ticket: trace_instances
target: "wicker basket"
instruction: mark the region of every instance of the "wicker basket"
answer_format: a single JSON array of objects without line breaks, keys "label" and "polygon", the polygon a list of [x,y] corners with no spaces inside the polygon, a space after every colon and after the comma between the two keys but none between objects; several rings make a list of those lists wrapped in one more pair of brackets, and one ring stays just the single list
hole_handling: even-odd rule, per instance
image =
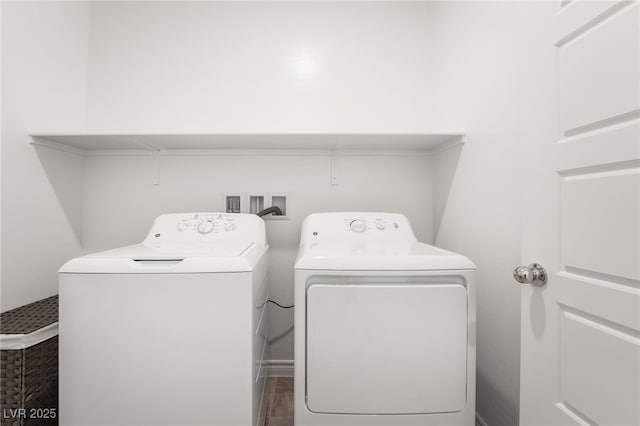
[{"label": "wicker basket", "polygon": [[[58,425],[58,336],[53,337],[22,349],[0,349],[0,426],[42,425]],[[20,334],[27,335],[58,321],[58,297],[54,296],[49,298],[2,313],[0,317],[0,332],[3,336]]]}]

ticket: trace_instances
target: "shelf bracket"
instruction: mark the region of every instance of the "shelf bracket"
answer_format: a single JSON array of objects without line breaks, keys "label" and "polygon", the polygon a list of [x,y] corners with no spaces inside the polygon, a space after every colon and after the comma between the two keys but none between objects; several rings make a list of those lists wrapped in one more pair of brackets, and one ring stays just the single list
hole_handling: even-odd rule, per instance
[{"label": "shelf bracket", "polygon": [[152,155],[152,183],[155,187],[159,185],[160,171],[160,150],[156,150]]},{"label": "shelf bracket", "polygon": [[338,159],[335,148],[331,148],[330,151],[330,177],[331,185],[336,186],[338,185]]}]

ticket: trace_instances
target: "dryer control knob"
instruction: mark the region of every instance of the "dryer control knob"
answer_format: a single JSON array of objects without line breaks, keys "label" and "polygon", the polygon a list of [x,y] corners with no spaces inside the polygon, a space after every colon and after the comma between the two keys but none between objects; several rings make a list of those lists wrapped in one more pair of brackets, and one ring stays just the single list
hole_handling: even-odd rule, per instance
[{"label": "dryer control knob", "polygon": [[385,222],[381,221],[376,221],[376,226],[378,230],[384,230],[386,226]]},{"label": "dryer control knob", "polygon": [[178,222],[176,226],[178,231],[181,232],[182,232],[186,231],[188,227],[187,223],[183,222]]},{"label": "dryer control knob", "polygon": [[364,221],[360,220],[353,220],[350,225],[351,230],[354,232],[360,233],[365,231],[366,229],[366,225]]},{"label": "dryer control knob", "polygon": [[214,228],[214,226],[213,222],[209,220],[205,220],[205,221],[200,222],[197,229],[199,233],[204,234],[210,233]]}]

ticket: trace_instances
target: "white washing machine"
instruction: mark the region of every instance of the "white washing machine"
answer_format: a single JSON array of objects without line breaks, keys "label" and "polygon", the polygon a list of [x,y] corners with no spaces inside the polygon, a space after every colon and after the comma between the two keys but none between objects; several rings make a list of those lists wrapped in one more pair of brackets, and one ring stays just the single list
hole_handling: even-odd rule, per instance
[{"label": "white washing machine", "polygon": [[62,425],[159,425],[262,426],[266,409],[262,404],[266,370],[262,368],[267,344],[267,247],[264,221],[256,215],[216,213],[190,213],[159,215],[145,240],[140,244],[73,259],[60,268],[60,417]]},{"label": "white washing machine", "polygon": [[400,214],[378,213],[323,213],[309,215],[303,223],[300,247],[295,266],[295,425],[300,426],[341,425],[379,426],[420,425],[474,425],[475,409],[475,320],[476,316],[474,278],[475,265],[466,257],[418,242],[406,217]]}]

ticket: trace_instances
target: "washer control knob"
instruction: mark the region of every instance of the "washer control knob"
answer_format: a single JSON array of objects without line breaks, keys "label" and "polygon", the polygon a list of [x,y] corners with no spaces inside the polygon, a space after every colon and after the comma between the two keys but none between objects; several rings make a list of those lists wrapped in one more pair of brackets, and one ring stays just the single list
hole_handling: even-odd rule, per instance
[{"label": "washer control knob", "polygon": [[225,231],[230,232],[235,230],[236,228],[236,227],[235,223],[232,222],[230,223],[225,224]]},{"label": "washer control knob", "polygon": [[211,232],[214,228],[214,223],[210,220],[205,220],[199,223],[197,228],[199,233],[203,234],[207,234]]},{"label": "washer control knob", "polygon": [[350,223],[350,227],[353,232],[360,233],[364,232],[366,229],[366,224],[364,221],[360,220],[354,220]]},{"label": "washer control knob", "polygon": [[383,221],[378,220],[375,224],[376,224],[376,228],[379,230],[384,230],[386,226],[386,225]]},{"label": "washer control knob", "polygon": [[188,226],[186,222],[178,222],[176,226],[178,231],[181,232],[183,232],[187,230]]}]

